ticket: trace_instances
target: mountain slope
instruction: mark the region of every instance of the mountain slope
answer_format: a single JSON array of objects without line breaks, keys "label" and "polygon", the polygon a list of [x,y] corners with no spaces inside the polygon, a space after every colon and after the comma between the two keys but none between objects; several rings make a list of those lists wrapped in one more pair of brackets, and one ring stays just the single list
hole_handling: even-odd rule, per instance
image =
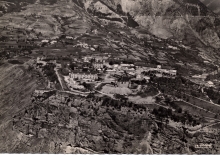
[{"label": "mountain slope", "polygon": [[[220,19],[204,5],[196,0],[90,0],[34,0],[30,3],[26,0],[6,0],[0,3],[3,10],[0,18],[1,38],[8,38],[9,43],[24,39],[35,44],[39,43],[27,59],[36,60],[36,57],[44,55],[54,57],[62,57],[62,61],[69,57],[79,57],[95,55],[105,55],[117,58],[128,59],[138,64],[140,61],[147,64],[160,65],[177,69],[178,74],[183,77],[197,74],[208,73],[214,70],[214,61],[219,59],[217,50],[212,50],[219,47]],[[67,95],[58,92],[47,97],[47,92],[40,97],[34,93],[34,89],[41,89],[46,87],[46,83],[38,83],[45,79],[35,70],[30,71],[28,64],[17,65],[3,60],[0,69],[1,73],[0,78],[0,130],[2,134],[0,138],[0,152],[20,153],[92,153],[97,152],[102,153],[189,153],[193,150],[197,140],[189,134],[171,122],[164,122],[164,114],[171,111],[160,109],[161,119],[154,117],[159,115],[151,115],[147,109],[156,108],[156,104],[145,107],[128,103],[128,107],[120,107],[128,102],[115,102],[104,97],[83,97]],[[177,81],[163,79],[161,85],[156,80],[149,84],[149,88],[154,83],[156,88],[170,85],[169,91]],[[178,86],[183,87],[191,85],[182,78],[176,78],[184,84]],[[185,144],[186,137],[189,143]],[[17,10],[12,9],[16,6]],[[1,41],[2,44],[8,43]]]},{"label": "mountain slope", "polygon": [[[83,0],[80,6],[86,9],[90,13],[103,19],[110,21],[116,21],[121,23],[125,26],[134,27],[140,26],[145,28],[151,33],[159,37],[167,39],[168,38],[173,38],[179,40],[186,40],[188,34],[192,34],[206,46],[210,46],[216,48],[220,48],[219,32],[218,25],[214,25],[215,21],[219,19],[217,15],[211,11],[202,3],[198,0],[191,1],[187,0],[135,0],[137,1],[129,0]],[[191,45],[191,42],[185,42]],[[198,28],[203,25],[202,29]],[[209,22],[207,25],[207,20]],[[76,0],[73,1],[76,2]],[[197,44],[197,42],[194,43]]]}]

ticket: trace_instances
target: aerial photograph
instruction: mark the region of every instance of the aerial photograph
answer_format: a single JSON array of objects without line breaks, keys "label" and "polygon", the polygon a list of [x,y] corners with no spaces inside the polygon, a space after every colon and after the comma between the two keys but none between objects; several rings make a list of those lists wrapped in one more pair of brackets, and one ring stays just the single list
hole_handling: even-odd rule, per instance
[{"label": "aerial photograph", "polygon": [[79,154],[220,154],[220,0],[0,0],[0,153]]}]

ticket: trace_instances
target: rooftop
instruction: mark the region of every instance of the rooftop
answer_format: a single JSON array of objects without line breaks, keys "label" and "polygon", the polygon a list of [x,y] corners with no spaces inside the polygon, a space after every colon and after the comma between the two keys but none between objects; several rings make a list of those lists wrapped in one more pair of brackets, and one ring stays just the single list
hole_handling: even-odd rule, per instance
[{"label": "rooftop", "polygon": [[168,66],[163,66],[160,68],[165,69],[170,69],[168,70],[174,69],[172,67]]},{"label": "rooftop", "polygon": [[[149,64],[148,64],[144,62],[135,62],[134,65],[136,66],[149,67],[150,67]],[[156,65],[155,66],[156,68]]]},{"label": "rooftop", "polygon": [[89,71],[85,72],[87,71],[81,71],[75,70],[73,71],[72,72],[72,73],[79,74],[88,74],[86,75],[93,74],[97,74],[99,73],[95,71],[87,72]]}]

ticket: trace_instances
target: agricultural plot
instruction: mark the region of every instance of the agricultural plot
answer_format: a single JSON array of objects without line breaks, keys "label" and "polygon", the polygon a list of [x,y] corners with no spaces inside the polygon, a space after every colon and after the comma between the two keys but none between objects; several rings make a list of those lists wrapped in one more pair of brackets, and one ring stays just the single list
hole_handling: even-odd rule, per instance
[{"label": "agricultural plot", "polygon": [[211,127],[215,129],[220,129],[220,123],[219,123],[217,124],[216,124],[212,126]]},{"label": "agricultural plot", "polygon": [[156,104],[144,104],[142,105],[146,107],[151,111],[154,109],[159,109],[159,107],[162,107]]},{"label": "agricultural plot", "polygon": [[107,94],[116,94],[125,95],[123,94],[127,95],[132,93],[132,92],[129,88],[125,88],[115,87],[105,85],[105,87],[104,85],[101,91]]},{"label": "agricultural plot", "polygon": [[175,102],[175,103],[182,108],[183,111],[188,111],[188,112],[193,114],[195,115],[207,117],[211,117],[214,118],[215,116],[216,115],[205,110],[203,110],[188,104],[184,102],[178,101]]},{"label": "agricultural plot", "polygon": [[62,34],[71,35],[79,35],[86,32],[89,28],[90,30],[90,25],[89,20],[79,19],[80,17],[80,12],[79,8],[76,7],[74,3],[63,1],[59,1],[59,2],[55,4],[47,5],[35,4],[26,6],[21,12],[12,13],[13,15],[9,14],[3,15],[5,16],[0,17],[1,23],[0,22],[0,27],[8,26],[9,25],[15,28],[23,28],[27,30],[31,30],[33,29],[36,34],[37,34],[41,33],[44,37],[48,37],[59,36]]},{"label": "agricultural plot", "polygon": [[212,104],[209,102],[202,100],[199,99],[188,95],[186,95],[189,100],[189,102],[195,105],[208,110],[214,113],[219,114],[220,112],[220,106],[215,106],[217,105]]},{"label": "agricultural plot", "polygon": [[148,97],[134,96],[135,97],[129,96],[129,100],[137,104],[146,104],[146,105],[150,104],[154,104],[155,103],[155,99],[152,98],[154,97],[148,96]]},{"label": "agricultural plot", "polygon": [[81,52],[81,50],[76,48],[72,48],[71,51],[69,48],[68,50],[64,48],[59,48],[61,49],[57,48],[58,49],[50,48],[41,48],[40,51],[43,51],[44,56],[45,55],[55,56],[57,57],[64,56],[62,57],[69,56],[71,54],[73,55],[77,53],[75,52]]}]

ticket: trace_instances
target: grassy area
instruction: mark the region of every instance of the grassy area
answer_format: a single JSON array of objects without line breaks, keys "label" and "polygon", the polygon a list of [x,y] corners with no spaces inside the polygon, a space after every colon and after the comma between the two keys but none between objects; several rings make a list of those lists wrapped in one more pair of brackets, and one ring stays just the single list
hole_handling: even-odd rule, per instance
[{"label": "grassy area", "polygon": [[125,87],[123,88],[118,87],[106,86],[107,85],[103,86],[102,90],[101,91],[108,94],[120,94],[122,95],[127,94],[125,95],[130,94],[133,92],[128,88]]},{"label": "grassy area", "polygon": [[206,101],[201,100],[197,98],[187,95],[186,95],[190,103],[200,107],[208,110],[215,113],[219,114],[220,112],[220,106],[217,106]]},{"label": "grassy area", "polygon": [[136,104],[144,104],[142,105],[146,104],[146,105],[150,104],[154,104],[155,101],[156,100],[151,97],[146,97],[144,98],[140,96],[129,96],[129,100],[135,103]]},{"label": "grassy area", "polygon": [[184,102],[180,101],[175,101],[176,104],[182,108],[182,111],[187,111],[191,114],[197,115],[199,116],[210,117],[214,118],[215,116],[215,114],[213,114],[204,110],[197,108]]},{"label": "grassy area", "polygon": [[45,55],[49,55],[58,57],[59,56],[60,57],[61,56],[65,57],[63,56],[69,56],[67,55],[74,54],[76,52],[81,52],[79,50],[72,48],[74,49],[68,50],[67,50],[63,48],[59,48],[55,47],[57,48],[41,48],[40,51],[43,51],[44,56]]},{"label": "grassy area", "polygon": [[220,123],[212,126],[211,127],[216,129],[220,129]]},{"label": "grassy area", "polygon": [[149,110],[158,109],[160,106],[156,104],[144,104],[146,105],[142,105],[148,108]]},{"label": "grassy area", "polygon": [[23,64],[24,62],[17,60],[8,60],[9,63],[14,64]]},{"label": "grassy area", "polygon": [[145,87],[147,88],[142,88],[144,89],[136,94],[140,96],[144,98],[146,97],[153,96],[154,96],[158,94],[158,90],[156,88],[152,87]]}]

